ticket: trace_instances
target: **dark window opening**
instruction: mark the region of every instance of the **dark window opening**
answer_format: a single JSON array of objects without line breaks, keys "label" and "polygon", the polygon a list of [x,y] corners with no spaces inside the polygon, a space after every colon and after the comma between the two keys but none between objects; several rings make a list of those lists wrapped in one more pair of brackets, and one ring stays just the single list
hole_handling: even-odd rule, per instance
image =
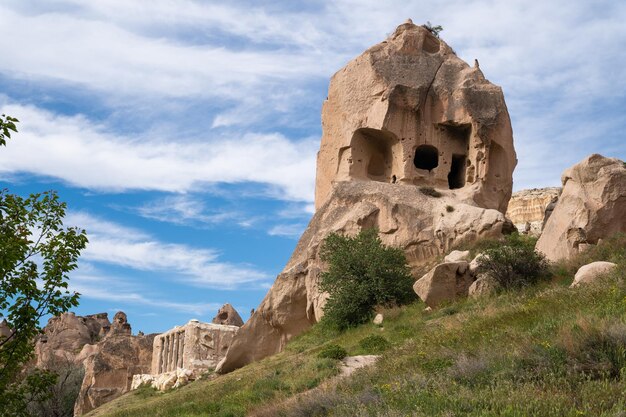
[{"label": "dark window opening", "polygon": [[421,145],[415,150],[414,163],[416,168],[430,171],[431,170],[438,166],[438,161],[439,153],[436,147],[429,145]]},{"label": "dark window opening", "polygon": [[466,165],[466,159],[465,155],[459,155],[453,154],[452,158],[451,169],[448,175],[448,183],[450,189],[456,189],[461,188],[465,185]]}]

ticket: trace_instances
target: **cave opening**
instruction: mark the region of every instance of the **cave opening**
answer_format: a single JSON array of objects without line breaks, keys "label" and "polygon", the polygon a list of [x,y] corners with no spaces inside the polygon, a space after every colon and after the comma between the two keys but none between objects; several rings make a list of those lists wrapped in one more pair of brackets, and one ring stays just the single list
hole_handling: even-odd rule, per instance
[{"label": "cave opening", "polygon": [[450,189],[456,189],[461,188],[465,185],[466,167],[466,156],[464,155],[453,154],[452,157],[451,169],[448,175],[448,183]]},{"label": "cave opening", "polygon": [[439,160],[439,152],[437,148],[431,145],[421,145],[415,149],[414,164],[416,168],[430,171],[438,166]]}]

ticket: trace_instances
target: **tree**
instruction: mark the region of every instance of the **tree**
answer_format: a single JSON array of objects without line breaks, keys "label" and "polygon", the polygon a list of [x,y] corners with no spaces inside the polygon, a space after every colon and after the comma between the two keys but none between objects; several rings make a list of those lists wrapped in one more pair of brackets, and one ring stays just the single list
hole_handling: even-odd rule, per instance
[{"label": "tree", "polygon": [[427,23],[422,25],[422,27],[423,27],[430,31],[435,37],[439,38],[439,34],[442,30],[443,32],[443,27],[440,25],[432,25],[430,21],[427,21]]},{"label": "tree", "polygon": [[[39,322],[44,316],[61,314],[78,305],[79,294],[68,290],[68,274],[77,267],[78,257],[87,244],[86,231],[62,225],[66,206],[53,191],[33,194],[26,198],[12,194],[5,189],[0,191],[0,316],[4,317],[9,330],[8,335],[0,337],[0,416],[18,416],[27,415],[27,403],[36,398],[40,399],[48,395],[47,388],[56,382],[55,374],[44,371],[22,372],[25,364],[33,357],[34,341],[40,330]],[[19,120],[3,114],[0,120],[0,145],[6,145],[6,139],[11,137],[11,132],[17,132],[15,123]]]},{"label": "tree", "polygon": [[324,240],[320,254],[322,260],[328,264],[328,270],[320,274],[320,289],[328,293],[329,297],[325,306],[323,321],[329,325],[340,330],[363,323],[372,318],[375,306],[386,306],[401,305],[415,300],[416,296],[412,289],[414,281],[402,250],[398,248],[388,247],[382,244],[376,229],[364,229],[356,237],[348,237],[333,233]]}]

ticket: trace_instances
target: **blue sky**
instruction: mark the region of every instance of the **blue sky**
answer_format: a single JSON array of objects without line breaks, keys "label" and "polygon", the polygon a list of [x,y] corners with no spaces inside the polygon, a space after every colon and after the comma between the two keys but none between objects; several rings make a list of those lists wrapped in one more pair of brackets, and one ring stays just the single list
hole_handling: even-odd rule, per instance
[{"label": "blue sky", "polygon": [[21,195],[54,188],[69,205],[67,224],[85,227],[91,240],[72,279],[72,287],[83,294],[78,314],[125,310],[135,331],[160,332],[194,318],[209,321],[222,303],[231,302],[245,318],[255,308],[287,260],[312,213],[316,153],[321,132],[320,111],[331,75],[368,47],[379,42],[410,16],[417,24],[428,21],[444,26],[442,36],[466,62],[478,58],[486,77],[503,88],[512,119],[519,164],[515,174],[515,189],[558,185],[561,171],[593,152],[626,159],[626,3],[613,1],[395,1],[227,2],[179,0],[1,0],[0,11],[0,111],[20,118],[19,133],[0,154],[0,184]]}]

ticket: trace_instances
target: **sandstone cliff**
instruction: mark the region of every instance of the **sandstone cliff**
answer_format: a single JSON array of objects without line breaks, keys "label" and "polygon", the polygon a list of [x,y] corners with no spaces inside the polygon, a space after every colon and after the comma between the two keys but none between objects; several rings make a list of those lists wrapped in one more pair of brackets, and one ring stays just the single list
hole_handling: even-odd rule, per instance
[{"label": "sandstone cliff", "polygon": [[546,210],[551,203],[556,202],[561,191],[561,187],[551,187],[547,188],[531,189],[520,191],[513,193],[509,203],[506,215],[514,224],[520,233],[527,233],[534,236],[539,236],[543,228],[544,220],[546,216]]}]

